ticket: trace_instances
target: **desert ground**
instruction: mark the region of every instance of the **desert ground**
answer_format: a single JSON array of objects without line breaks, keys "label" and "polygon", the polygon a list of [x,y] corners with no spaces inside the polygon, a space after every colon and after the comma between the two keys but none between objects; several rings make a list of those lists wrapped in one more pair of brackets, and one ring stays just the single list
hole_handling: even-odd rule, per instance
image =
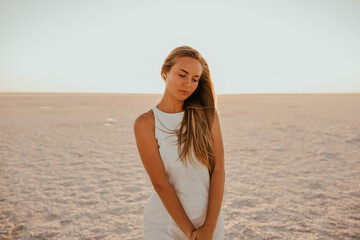
[{"label": "desert ground", "polygon": [[[142,219],[145,205],[152,191],[151,183],[139,157],[133,132],[133,121],[142,113],[149,110],[161,100],[162,94],[87,94],[23,93],[19,94],[1,93],[0,98],[0,239],[142,239]],[[226,179],[223,206],[225,226],[225,239],[360,239],[360,94],[217,94],[217,104],[223,136],[225,152]]]}]

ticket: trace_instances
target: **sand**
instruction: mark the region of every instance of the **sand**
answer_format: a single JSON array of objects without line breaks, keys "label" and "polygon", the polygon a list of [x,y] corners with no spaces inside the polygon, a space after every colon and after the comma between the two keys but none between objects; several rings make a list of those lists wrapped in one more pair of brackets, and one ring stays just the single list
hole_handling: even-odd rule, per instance
[{"label": "sand", "polygon": [[[142,239],[142,217],[145,205],[151,193],[151,184],[138,154],[133,133],[133,122],[138,115],[156,105],[162,99],[160,94],[4,94],[0,95],[0,239]],[[360,239],[360,94],[282,94],[266,95],[251,94],[247,95],[218,95],[217,99],[225,149],[226,181],[223,205],[225,225],[225,239]]]}]

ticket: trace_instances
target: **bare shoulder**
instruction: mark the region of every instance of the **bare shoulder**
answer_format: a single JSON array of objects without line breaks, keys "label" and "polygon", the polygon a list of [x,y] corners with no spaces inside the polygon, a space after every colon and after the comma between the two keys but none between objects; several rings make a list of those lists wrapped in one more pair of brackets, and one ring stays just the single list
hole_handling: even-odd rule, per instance
[{"label": "bare shoulder", "polygon": [[214,114],[215,113],[214,115],[215,119],[219,120],[219,114],[218,109],[215,108]]},{"label": "bare shoulder", "polygon": [[221,128],[220,123],[219,114],[217,109],[215,109],[215,112],[212,126],[211,127],[211,132],[214,138],[219,137],[219,134],[221,137]]},{"label": "bare shoulder", "polygon": [[219,124],[220,120],[219,119],[219,113],[217,109],[215,107],[214,116],[213,123],[218,124]]},{"label": "bare shoulder", "polygon": [[134,131],[136,142],[140,156],[142,162],[146,170],[155,189],[159,189],[160,187],[167,186],[168,182],[165,173],[165,168],[162,161],[158,148],[158,144],[155,137],[154,133],[155,129],[155,123],[153,111],[151,110],[144,113],[137,117],[134,123]]},{"label": "bare shoulder", "polygon": [[135,119],[134,124],[134,129],[136,132],[136,129],[142,129],[142,130],[146,129],[150,130],[150,129],[154,130],[155,125],[154,116],[152,109],[151,109],[148,111],[143,113]]}]

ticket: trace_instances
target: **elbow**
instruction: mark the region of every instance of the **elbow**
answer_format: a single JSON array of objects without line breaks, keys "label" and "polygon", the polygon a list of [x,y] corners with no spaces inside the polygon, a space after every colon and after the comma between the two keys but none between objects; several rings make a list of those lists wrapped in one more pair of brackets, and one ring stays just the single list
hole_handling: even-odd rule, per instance
[{"label": "elbow", "polygon": [[167,191],[169,187],[170,183],[169,185],[169,182],[165,181],[157,183],[153,183],[154,188],[157,193],[159,194],[161,192]]}]

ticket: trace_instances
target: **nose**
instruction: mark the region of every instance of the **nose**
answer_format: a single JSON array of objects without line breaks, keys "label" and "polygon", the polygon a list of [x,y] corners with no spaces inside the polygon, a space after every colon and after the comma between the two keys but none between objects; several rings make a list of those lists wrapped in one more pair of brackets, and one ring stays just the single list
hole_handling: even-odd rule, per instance
[{"label": "nose", "polygon": [[184,80],[184,86],[189,87],[191,86],[191,78],[190,77],[186,77]]}]

